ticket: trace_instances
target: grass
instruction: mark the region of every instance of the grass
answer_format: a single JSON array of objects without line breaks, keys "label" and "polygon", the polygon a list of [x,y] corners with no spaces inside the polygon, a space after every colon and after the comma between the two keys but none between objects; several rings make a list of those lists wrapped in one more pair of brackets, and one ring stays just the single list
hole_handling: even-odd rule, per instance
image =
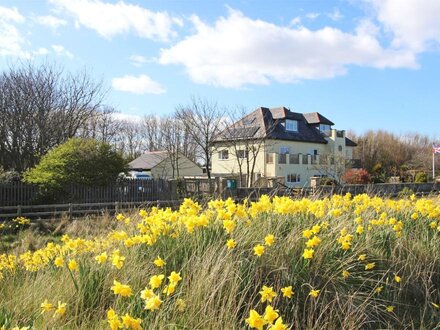
[{"label": "grass", "polygon": [[[66,221],[12,231],[6,227],[0,230],[0,246],[4,252],[0,257],[0,327],[27,326],[37,329],[109,329],[107,313],[111,307],[120,317],[128,314],[135,319],[140,318],[143,329],[249,329],[250,310],[254,310],[263,316],[266,306],[270,304],[278,312],[287,328],[298,329],[433,329],[440,325],[440,241],[439,234],[440,202],[439,198],[388,200],[365,196],[335,196],[330,199],[311,200],[263,199],[252,205],[235,205],[231,201],[213,202],[202,207],[191,201],[184,202],[179,211],[153,209],[119,216],[117,220],[107,215],[82,219],[70,223]],[[151,276],[164,273],[165,278],[160,288],[154,290],[163,302],[158,310],[146,310],[141,291],[148,287]],[[176,285],[175,292],[168,296],[162,292],[172,271],[179,272],[183,280]],[[134,294],[128,298],[115,295],[111,289],[114,279],[129,286]],[[260,292],[265,284],[277,294],[272,302],[262,302]],[[116,248],[125,259],[120,270],[111,263]],[[317,236],[321,241],[317,246],[307,247],[307,232],[315,228],[310,237]],[[66,304],[66,313],[60,317],[54,314],[58,301]],[[281,287],[293,286],[293,298],[282,297]],[[56,307],[43,314],[40,305],[46,299]],[[257,243],[266,246],[260,258],[253,253]],[[306,260],[302,254],[306,248],[314,249],[313,259]],[[95,257],[105,251],[109,259],[100,265]],[[159,256],[167,263],[160,269],[152,262]],[[273,245],[265,245],[265,238],[269,233],[276,237]],[[228,233],[225,221],[234,221],[236,227]],[[225,247],[228,239],[236,241],[236,247],[232,249]],[[56,257],[63,257],[63,267],[57,267],[54,263]],[[78,262],[78,269],[68,269],[70,259]],[[309,295],[312,289],[320,290],[316,298]],[[349,241],[349,249],[342,249],[342,241]],[[368,271],[365,265],[374,263],[374,267]],[[177,307],[182,300],[186,304],[184,308]],[[127,320],[124,328],[131,328]],[[365,260],[358,259],[365,254]]]}]

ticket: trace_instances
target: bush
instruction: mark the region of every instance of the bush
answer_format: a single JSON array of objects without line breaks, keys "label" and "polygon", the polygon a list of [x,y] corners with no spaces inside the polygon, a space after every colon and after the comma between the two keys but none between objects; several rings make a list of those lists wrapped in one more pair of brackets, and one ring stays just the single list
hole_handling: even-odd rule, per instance
[{"label": "bush", "polygon": [[118,153],[108,144],[91,139],[73,138],[55,148],[44,156],[37,166],[25,172],[24,177],[25,181],[30,183],[39,184],[48,190],[52,191],[60,189],[66,184],[77,183],[92,186],[101,186],[113,182],[117,179],[119,173],[124,171],[124,167],[125,162],[122,156]]},{"label": "bush", "polygon": [[347,171],[346,172],[343,177],[343,181],[348,184],[365,184],[370,183],[371,179],[370,175],[366,169],[351,169]]},{"label": "bush", "polygon": [[14,171],[5,171],[0,165],[0,183],[4,183],[15,182],[20,181],[20,175],[18,172]]},{"label": "bush", "polygon": [[426,183],[427,181],[427,176],[425,172],[418,172],[415,177],[415,182],[418,183]]},{"label": "bush", "polygon": [[335,179],[328,177],[322,177],[320,181],[320,185],[325,186],[333,186],[338,184],[338,183]]}]

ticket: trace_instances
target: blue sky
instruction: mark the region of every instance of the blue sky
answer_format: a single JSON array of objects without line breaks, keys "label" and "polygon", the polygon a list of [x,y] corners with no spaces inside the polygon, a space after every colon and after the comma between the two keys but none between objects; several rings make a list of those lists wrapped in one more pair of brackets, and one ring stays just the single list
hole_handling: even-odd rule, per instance
[{"label": "blue sky", "polygon": [[148,0],[144,1],[76,0],[0,0],[0,66],[2,70],[19,60],[55,61],[73,72],[85,67],[109,89],[106,102],[125,115],[171,114],[178,105],[188,103],[192,95],[208,99],[230,108],[245,107],[250,111],[260,106],[285,106],[296,112],[319,112],[331,119],[339,129],[351,129],[359,133],[369,129],[385,129],[397,133],[418,132],[439,138],[437,129],[440,118],[440,19],[440,0],[245,0],[232,1],[202,0]]}]

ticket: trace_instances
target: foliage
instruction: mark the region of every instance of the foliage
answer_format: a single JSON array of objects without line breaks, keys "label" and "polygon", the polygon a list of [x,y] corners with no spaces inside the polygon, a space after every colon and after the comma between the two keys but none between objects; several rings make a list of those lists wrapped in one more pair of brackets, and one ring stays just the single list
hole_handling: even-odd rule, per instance
[{"label": "foliage", "polygon": [[348,184],[365,184],[370,183],[371,179],[370,175],[366,169],[351,169],[347,170],[343,177],[343,181]]},{"label": "foliage", "polygon": [[338,183],[335,179],[327,176],[320,178],[320,185],[324,186],[328,186],[337,185]]},{"label": "foliage", "polygon": [[411,196],[414,195],[414,191],[411,189],[407,187],[404,187],[400,192],[399,190],[398,197],[399,198],[406,198]]},{"label": "foliage", "polygon": [[211,201],[205,208],[191,200],[185,200],[178,210],[153,208],[126,215],[118,214],[115,219],[89,222],[85,219],[71,225],[59,243],[48,243],[45,247],[32,251],[12,250],[0,257],[0,320],[6,327],[61,328],[103,329],[108,327],[133,329],[184,328],[211,329],[253,327],[267,329],[271,328],[326,329],[370,329],[435,328],[439,322],[440,245],[440,200],[410,198],[391,200],[361,195],[354,197],[347,195],[317,200],[276,197],[272,200],[265,196],[253,203],[236,204],[231,200]]},{"label": "foliage", "polygon": [[87,128],[88,122],[99,113],[104,93],[101,82],[95,83],[86,70],[76,73],[63,72],[63,68],[55,64],[45,63],[37,65],[29,61],[23,61],[12,65],[0,73],[0,163],[8,170],[15,170],[21,173],[37,164],[42,156],[56,146],[70,138],[84,132]]},{"label": "foliage", "polygon": [[20,181],[20,175],[18,172],[14,171],[5,171],[1,165],[0,167],[0,183],[4,183],[15,182]]},{"label": "foliage", "polygon": [[42,158],[39,164],[25,173],[24,177],[27,182],[36,184],[40,184],[50,190],[56,190],[62,188],[65,184],[76,183],[87,185],[103,185],[115,181],[119,173],[124,171],[124,159],[120,154],[112,150],[111,145],[91,139],[72,138],[52,150]]},{"label": "foliage", "polygon": [[419,183],[426,183],[428,180],[427,176],[425,172],[418,172],[415,177],[415,178],[414,182]]}]

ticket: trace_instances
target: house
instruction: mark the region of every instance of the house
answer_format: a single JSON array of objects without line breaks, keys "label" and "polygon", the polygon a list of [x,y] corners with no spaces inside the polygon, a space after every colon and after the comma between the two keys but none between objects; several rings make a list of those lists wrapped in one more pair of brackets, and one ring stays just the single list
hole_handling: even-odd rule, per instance
[{"label": "house", "polygon": [[180,153],[176,154],[171,154],[166,151],[155,151],[153,152],[146,152],[129,163],[128,166],[131,171],[137,171],[146,173],[150,175],[154,178],[175,178],[189,176],[199,176],[203,175],[203,170],[195,163]]},{"label": "house", "polygon": [[242,185],[250,185],[262,179],[281,179],[288,187],[309,186],[311,182],[310,177],[329,177],[339,180],[347,168],[353,161],[353,150],[356,144],[345,136],[345,131],[333,129],[334,123],[319,113],[295,113],[284,107],[272,108],[260,107],[233,124],[220,133],[213,144],[212,173],[216,176],[229,176],[234,175],[240,178]]}]

